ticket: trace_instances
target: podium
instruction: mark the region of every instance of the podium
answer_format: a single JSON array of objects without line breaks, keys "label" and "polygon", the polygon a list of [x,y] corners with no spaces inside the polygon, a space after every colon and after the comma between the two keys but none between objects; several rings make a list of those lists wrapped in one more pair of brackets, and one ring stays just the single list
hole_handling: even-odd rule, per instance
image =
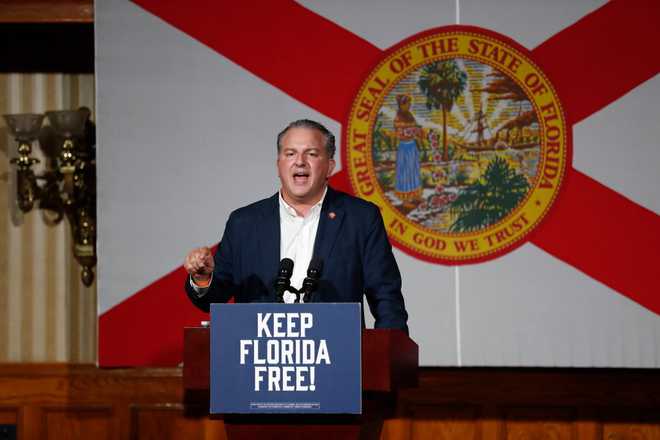
[{"label": "podium", "polygon": [[[225,415],[216,417],[224,419],[228,439],[279,438],[290,440],[299,438],[340,439],[378,438],[384,420],[393,410],[394,394],[399,388],[417,387],[418,355],[418,346],[403,331],[384,329],[363,329],[362,334],[362,372],[363,414],[358,416],[348,415],[311,415],[305,414],[283,415]],[[185,327],[184,332],[184,358],[183,373],[184,403],[189,407],[208,408],[209,402],[210,329],[206,327]]]}]

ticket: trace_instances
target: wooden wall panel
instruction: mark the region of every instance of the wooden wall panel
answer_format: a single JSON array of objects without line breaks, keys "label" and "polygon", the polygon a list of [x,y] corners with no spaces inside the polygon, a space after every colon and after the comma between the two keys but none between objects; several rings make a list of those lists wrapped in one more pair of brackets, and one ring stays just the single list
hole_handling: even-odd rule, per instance
[{"label": "wooden wall panel", "polygon": [[506,440],[538,439],[559,440],[575,440],[577,437],[577,427],[575,424],[575,411],[570,408],[535,407],[537,408],[509,408],[505,409],[503,417],[504,421],[502,438]]},{"label": "wooden wall panel", "polygon": [[82,439],[105,440],[115,440],[117,431],[117,423],[114,417],[112,406],[74,406],[46,407],[41,409],[42,415],[41,427],[42,432],[40,437],[47,440],[73,440]]},{"label": "wooden wall panel", "polygon": [[384,421],[381,433],[381,440],[410,440],[412,433],[412,423],[409,417],[400,416],[393,418]]},{"label": "wooden wall panel", "polygon": [[[0,439],[6,438],[2,435],[8,435],[17,426],[20,419],[18,407],[0,407]],[[21,434],[15,431],[17,435]]]},{"label": "wooden wall panel", "polygon": [[156,405],[136,405],[131,407],[131,430],[130,439],[135,440],[174,440],[183,438],[193,440],[217,439],[221,440],[226,439],[223,421],[209,420],[205,417],[193,416],[186,416],[183,404],[158,404]]},{"label": "wooden wall panel", "polygon": [[617,407],[613,408],[602,409],[599,411],[600,431],[599,439],[608,440],[660,440],[660,409],[656,408],[642,408]]},{"label": "wooden wall panel", "polygon": [[660,439],[660,426],[656,425],[637,423],[628,424],[618,423],[606,423],[603,427],[601,439],[606,440],[656,440]]},{"label": "wooden wall panel", "polygon": [[2,0],[3,5],[0,9],[0,23],[92,23],[94,18],[94,6],[92,0]]},{"label": "wooden wall panel", "polygon": [[19,416],[18,414],[19,410],[17,407],[0,407],[0,425],[9,424],[15,424],[18,422]]},{"label": "wooden wall panel", "polygon": [[427,440],[479,440],[481,436],[479,422],[479,409],[475,407],[451,406],[421,405],[416,405],[411,408],[411,416],[412,420],[410,437],[413,439]]},{"label": "wooden wall panel", "polygon": [[637,423],[605,423],[602,428],[602,434],[601,438],[604,440],[660,440],[660,426],[651,424]]},{"label": "wooden wall panel", "polygon": [[[446,439],[491,440],[556,440],[564,439],[609,440],[660,440],[660,371],[491,369],[485,370],[439,368],[420,370],[420,387],[401,391],[390,399],[379,396],[389,415],[380,432],[380,440]],[[222,419],[211,420],[204,415],[204,405],[194,399],[195,406],[183,405],[181,369],[99,369],[91,365],[41,364],[0,364],[0,424],[16,424],[20,440],[85,438],[94,440],[165,439],[185,438],[211,440],[227,438]],[[378,432],[365,430],[366,438],[378,439]],[[554,385],[540,388],[546,382]]]}]

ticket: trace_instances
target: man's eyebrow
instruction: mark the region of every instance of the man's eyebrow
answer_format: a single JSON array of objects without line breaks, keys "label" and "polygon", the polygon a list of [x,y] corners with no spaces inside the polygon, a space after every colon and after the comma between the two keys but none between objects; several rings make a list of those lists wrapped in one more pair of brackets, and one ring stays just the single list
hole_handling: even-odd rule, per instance
[{"label": "man's eyebrow", "polygon": [[[321,147],[310,147],[302,149],[302,153],[316,152],[320,152],[324,149]],[[281,150],[282,153],[291,152],[297,152],[298,150],[297,148],[293,147],[285,147],[283,146]]]}]

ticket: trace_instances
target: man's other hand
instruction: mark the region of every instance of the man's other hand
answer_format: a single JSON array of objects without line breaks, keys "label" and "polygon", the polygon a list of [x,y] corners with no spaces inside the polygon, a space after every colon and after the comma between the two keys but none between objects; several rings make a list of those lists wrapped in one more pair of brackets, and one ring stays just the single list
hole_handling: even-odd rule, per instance
[{"label": "man's other hand", "polygon": [[209,281],[214,268],[214,259],[210,249],[207,247],[200,247],[189,252],[184,261],[184,267],[190,275],[195,283],[204,283]]}]

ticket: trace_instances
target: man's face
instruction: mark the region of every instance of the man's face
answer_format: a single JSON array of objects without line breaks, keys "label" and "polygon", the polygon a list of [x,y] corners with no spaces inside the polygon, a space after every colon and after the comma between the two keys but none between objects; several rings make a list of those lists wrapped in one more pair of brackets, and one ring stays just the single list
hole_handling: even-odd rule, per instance
[{"label": "man's face", "polygon": [[325,147],[325,137],[316,129],[298,127],[289,129],[281,141],[281,147],[277,158],[278,173],[282,186],[283,197],[287,202],[298,203],[314,203],[319,200],[325,187],[326,180],[331,174],[335,166],[335,161],[329,157]]}]

